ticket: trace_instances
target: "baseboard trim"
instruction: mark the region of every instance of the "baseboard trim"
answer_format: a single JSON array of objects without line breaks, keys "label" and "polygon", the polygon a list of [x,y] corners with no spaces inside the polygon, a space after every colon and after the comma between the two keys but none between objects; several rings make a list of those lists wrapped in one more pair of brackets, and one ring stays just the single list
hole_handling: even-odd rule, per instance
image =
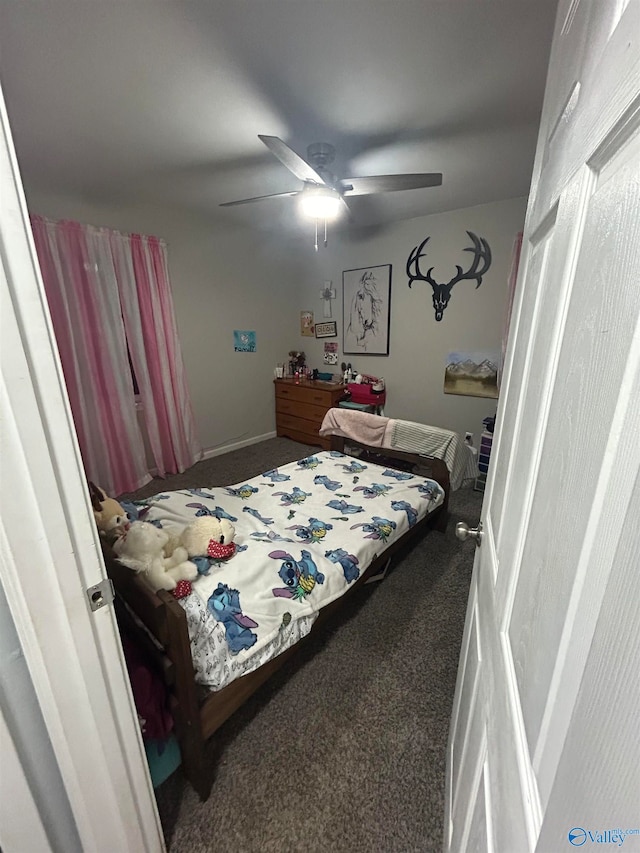
[{"label": "baseboard trim", "polygon": [[250,438],[242,441],[217,447],[205,449],[201,458],[201,461],[225,454],[267,440],[271,439],[276,437],[276,432],[274,431],[268,433]]}]

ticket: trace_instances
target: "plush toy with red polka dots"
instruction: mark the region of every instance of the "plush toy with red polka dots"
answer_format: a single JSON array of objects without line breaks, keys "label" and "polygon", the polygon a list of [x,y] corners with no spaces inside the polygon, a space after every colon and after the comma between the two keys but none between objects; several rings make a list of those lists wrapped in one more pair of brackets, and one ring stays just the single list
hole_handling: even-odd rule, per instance
[{"label": "plush toy with red polka dots", "polygon": [[170,540],[169,534],[165,530],[145,521],[134,521],[113,543],[113,550],[119,562],[141,575],[155,591],[161,589],[173,591],[181,580],[196,580],[198,573],[196,565],[188,559],[186,548],[180,546],[173,548],[171,556],[167,557],[164,551]]},{"label": "plush toy with red polka dots", "polygon": [[175,598],[178,599],[184,598],[191,594],[192,590],[192,585],[190,581],[184,580],[178,581],[176,586],[172,593]]},{"label": "plush toy with red polka dots", "polygon": [[235,542],[232,541],[226,544],[224,542],[220,542],[212,538],[209,542],[207,549],[207,555],[215,560],[221,560],[226,559],[234,555],[236,549]]},{"label": "plush toy with red polka dots", "polygon": [[197,518],[185,528],[180,537],[180,543],[186,550],[190,560],[196,565],[200,574],[207,574],[212,566],[233,556],[236,550],[236,546],[234,541],[235,531],[233,524],[225,518],[219,519],[212,516],[202,516]]}]

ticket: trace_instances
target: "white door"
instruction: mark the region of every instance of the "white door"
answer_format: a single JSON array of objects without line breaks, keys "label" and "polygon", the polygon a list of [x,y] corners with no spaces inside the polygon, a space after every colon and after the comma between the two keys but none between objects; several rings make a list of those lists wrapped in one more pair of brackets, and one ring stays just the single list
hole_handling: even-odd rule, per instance
[{"label": "white door", "polygon": [[[3,623],[3,659],[0,663],[0,739],[7,756],[0,769],[0,845],[6,853],[54,850],[114,853],[149,853],[165,849],[112,608],[91,611],[85,589],[103,580],[105,573],[76,440],[32,240],[3,98],[0,90],[0,290],[1,303],[0,460],[0,601],[8,603],[10,626]],[[37,707],[20,707],[19,696],[33,696]]]},{"label": "white door", "polygon": [[452,717],[447,770],[445,845],[446,851],[560,851],[613,845],[640,851],[640,750],[639,746],[640,588],[640,370],[640,0],[560,0],[526,224],[510,340],[482,517],[482,540],[476,554]]}]

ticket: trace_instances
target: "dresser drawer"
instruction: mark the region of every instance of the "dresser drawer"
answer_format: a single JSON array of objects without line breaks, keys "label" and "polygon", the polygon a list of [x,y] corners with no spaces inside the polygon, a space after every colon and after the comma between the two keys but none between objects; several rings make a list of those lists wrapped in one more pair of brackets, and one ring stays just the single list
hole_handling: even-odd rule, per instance
[{"label": "dresser drawer", "polygon": [[487,455],[490,455],[492,446],[492,436],[483,436],[481,437],[480,452]]},{"label": "dresser drawer", "polygon": [[316,445],[325,450],[331,450],[331,442],[330,437],[323,438],[319,436],[306,433],[299,432],[293,429],[285,429],[283,430],[278,430],[278,435],[281,436],[286,437],[303,444]]},{"label": "dresser drawer", "polygon": [[303,418],[316,424],[319,429],[328,408],[326,407],[284,398],[276,398],[276,418],[279,421],[283,415],[291,415],[296,417]]},{"label": "dresser drawer", "polygon": [[332,392],[327,390],[318,389],[308,385],[284,385],[276,384],[276,399],[283,399],[294,400],[322,406],[326,409],[332,406]]},{"label": "dresser drawer", "polygon": [[299,417],[293,415],[283,414],[278,414],[276,420],[277,431],[286,430],[292,430],[310,435],[317,438],[318,434],[319,425],[315,422]]},{"label": "dresser drawer", "polygon": [[325,449],[330,448],[330,437],[319,437],[319,430],[327,410],[334,406],[344,396],[345,386],[333,383],[301,381],[298,385],[291,379],[275,379],[275,399],[276,431],[278,436],[286,436],[294,440],[309,444],[319,445]]}]

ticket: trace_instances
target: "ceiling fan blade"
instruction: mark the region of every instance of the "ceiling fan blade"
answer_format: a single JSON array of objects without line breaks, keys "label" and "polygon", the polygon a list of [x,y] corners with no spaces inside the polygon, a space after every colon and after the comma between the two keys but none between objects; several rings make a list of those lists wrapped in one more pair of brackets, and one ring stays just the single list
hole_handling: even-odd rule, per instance
[{"label": "ceiling fan blade", "polygon": [[299,155],[283,142],[280,138],[273,136],[259,135],[257,136],[283,164],[288,169],[300,180],[310,182],[321,185],[326,185],[325,181],[321,175]]},{"label": "ceiling fan blade", "polygon": [[235,206],[260,201],[267,199],[290,197],[296,196],[300,194],[299,191],[293,191],[289,192],[285,192],[272,194],[224,203],[218,205],[223,207],[228,206]]},{"label": "ceiling fan blade", "polygon": [[442,184],[442,173],[420,173],[416,174],[403,174],[345,178],[340,181],[342,191],[345,196],[365,195],[438,186]]},{"label": "ceiling fan blade", "polygon": [[343,214],[346,214],[347,218],[349,222],[353,222],[353,216],[352,212],[342,194],[340,197],[341,207]]}]

